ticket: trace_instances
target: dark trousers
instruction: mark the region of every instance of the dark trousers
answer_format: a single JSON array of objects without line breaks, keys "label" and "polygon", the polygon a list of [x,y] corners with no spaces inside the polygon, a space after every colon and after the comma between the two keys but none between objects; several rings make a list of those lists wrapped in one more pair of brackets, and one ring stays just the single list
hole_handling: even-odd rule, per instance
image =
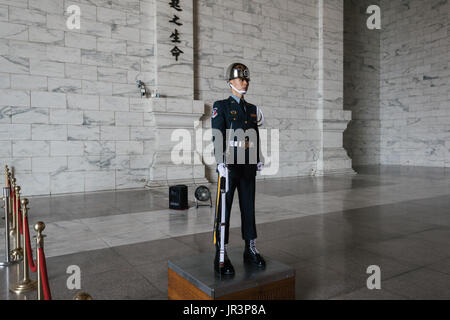
[{"label": "dark trousers", "polygon": [[[229,234],[230,217],[234,195],[236,188],[238,191],[239,203],[241,214],[241,229],[242,239],[247,240],[255,239],[257,236],[255,220],[255,183],[256,171],[254,165],[234,165],[229,170],[229,190],[226,196],[226,216],[225,239],[225,244],[228,244]],[[216,220],[216,232],[217,240],[216,244],[218,244],[220,239],[220,228],[221,206],[221,195],[219,195],[219,202]]]}]

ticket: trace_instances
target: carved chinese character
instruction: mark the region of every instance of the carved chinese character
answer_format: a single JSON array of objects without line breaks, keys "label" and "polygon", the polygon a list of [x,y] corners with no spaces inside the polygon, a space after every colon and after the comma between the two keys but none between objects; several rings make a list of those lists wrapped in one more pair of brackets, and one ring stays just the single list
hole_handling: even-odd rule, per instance
[{"label": "carved chinese character", "polygon": [[181,53],[185,53],[176,46],[171,50],[172,55],[176,57],[176,61],[178,61],[178,57]]},{"label": "carved chinese character", "polygon": [[182,11],[181,6],[180,8],[179,3],[180,1],[178,0],[171,0],[169,4],[171,5],[169,6],[177,10],[178,11]]},{"label": "carved chinese character", "polygon": [[180,35],[177,29],[175,29],[175,31],[171,34],[170,38],[174,38],[171,41],[175,43],[181,43],[179,35]]},{"label": "carved chinese character", "polygon": [[169,20],[169,22],[174,23],[179,26],[184,25],[181,23],[177,21],[180,19],[177,15],[174,15],[173,19],[171,20]]}]

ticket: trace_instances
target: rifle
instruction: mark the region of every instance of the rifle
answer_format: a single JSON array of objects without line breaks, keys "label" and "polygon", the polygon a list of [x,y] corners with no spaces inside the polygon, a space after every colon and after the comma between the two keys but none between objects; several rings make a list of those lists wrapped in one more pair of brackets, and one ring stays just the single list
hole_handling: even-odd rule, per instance
[{"label": "rifle", "polygon": [[217,223],[219,212],[218,203],[219,205],[219,195],[221,199],[220,231],[220,236],[219,267],[219,274],[224,265],[225,245],[225,239],[226,217],[226,195],[229,189],[229,174],[226,160],[226,156],[229,151],[229,140],[231,138],[232,130],[232,125],[229,132],[229,138],[227,141],[227,145],[226,150],[223,156],[223,160],[225,165],[225,174],[222,178],[219,172],[218,187],[216,202],[216,210],[214,228],[214,245],[217,241],[216,231],[217,227]]}]

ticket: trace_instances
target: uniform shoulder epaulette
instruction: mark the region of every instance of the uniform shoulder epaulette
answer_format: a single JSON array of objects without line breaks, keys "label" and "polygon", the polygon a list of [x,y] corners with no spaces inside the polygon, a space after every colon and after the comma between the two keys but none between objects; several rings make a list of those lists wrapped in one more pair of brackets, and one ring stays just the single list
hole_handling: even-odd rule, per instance
[{"label": "uniform shoulder epaulette", "polygon": [[222,100],[218,100],[214,102],[213,107],[223,107],[225,104],[227,100],[228,99],[224,99]]}]

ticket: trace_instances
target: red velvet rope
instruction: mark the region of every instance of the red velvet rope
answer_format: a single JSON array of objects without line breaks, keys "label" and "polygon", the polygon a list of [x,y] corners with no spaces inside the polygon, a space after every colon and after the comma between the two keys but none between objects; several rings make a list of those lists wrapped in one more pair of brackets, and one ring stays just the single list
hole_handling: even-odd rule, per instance
[{"label": "red velvet rope", "polygon": [[20,234],[23,234],[22,218],[22,212],[21,207],[17,212],[18,216],[19,230]]},{"label": "red velvet rope", "polygon": [[28,222],[27,217],[24,217],[25,221],[26,228],[25,229],[25,234],[27,257],[30,269],[32,272],[36,272],[37,270],[37,265],[33,259],[32,250],[29,233]]},{"label": "red velvet rope", "polygon": [[42,283],[43,287],[44,296],[45,300],[52,300],[52,298],[47,274],[46,261],[43,247],[38,249],[39,255],[40,267]]}]

